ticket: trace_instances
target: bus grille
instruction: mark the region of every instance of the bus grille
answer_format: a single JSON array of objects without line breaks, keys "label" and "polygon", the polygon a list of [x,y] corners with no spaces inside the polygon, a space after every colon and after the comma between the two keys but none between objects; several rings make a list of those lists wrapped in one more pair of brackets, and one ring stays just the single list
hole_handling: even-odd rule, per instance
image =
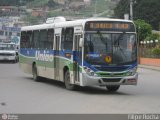
[{"label": "bus grille", "polygon": [[102,78],[103,82],[120,82],[121,78]]},{"label": "bus grille", "polygon": [[107,71],[111,72],[118,71],[116,72],[121,71],[126,71],[124,70],[128,69],[128,67],[97,67],[95,68],[101,71]]},{"label": "bus grille", "polygon": [[98,75],[103,76],[113,76],[111,77],[116,76],[123,76],[127,73],[97,73]]}]

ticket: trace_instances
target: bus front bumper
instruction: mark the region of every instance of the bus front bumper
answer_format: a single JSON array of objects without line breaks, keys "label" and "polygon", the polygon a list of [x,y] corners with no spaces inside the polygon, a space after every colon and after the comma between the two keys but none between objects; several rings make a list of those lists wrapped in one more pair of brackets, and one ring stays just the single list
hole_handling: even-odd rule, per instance
[{"label": "bus front bumper", "polygon": [[100,77],[90,76],[87,74],[83,73],[82,76],[82,86],[92,86],[97,85],[101,86],[112,85],[137,85],[138,77],[138,73],[137,73],[133,76],[116,77],[107,77],[103,78],[105,77]]}]

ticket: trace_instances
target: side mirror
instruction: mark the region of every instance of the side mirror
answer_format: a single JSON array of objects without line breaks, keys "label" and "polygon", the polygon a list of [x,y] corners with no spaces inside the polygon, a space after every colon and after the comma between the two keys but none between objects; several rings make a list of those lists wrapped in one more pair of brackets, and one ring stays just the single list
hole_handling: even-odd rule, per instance
[{"label": "side mirror", "polygon": [[80,38],[79,43],[79,47],[83,47],[84,46],[84,42],[83,38]]}]

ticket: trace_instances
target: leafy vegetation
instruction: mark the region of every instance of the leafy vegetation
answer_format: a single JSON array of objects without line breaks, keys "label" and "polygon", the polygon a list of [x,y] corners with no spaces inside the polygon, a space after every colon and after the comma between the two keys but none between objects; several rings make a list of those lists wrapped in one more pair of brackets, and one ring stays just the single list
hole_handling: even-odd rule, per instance
[{"label": "leafy vegetation", "polygon": [[[158,30],[160,29],[159,26],[160,28],[160,20],[159,22],[160,18],[160,4],[159,0],[136,0],[136,3],[134,3],[133,10],[134,16],[133,16],[135,20],[138,19],[142,19],[146,21],[150,24],[152,25],[153,29]],[[117,6],[114,11],[115,11],[115,16],[120,18],[124,18],[123,17],[125,13],[129,13],[129,0],[120,0],[119,4]]]},{"label": "leafy vegetation", "polygon": [[39,23],[40,21],[39,22],[39,17],[35,17],[30,15],[26,15],[28,16],[24,17],[24,20],[29,22],[31,25],[35,25]]},{"label": "leafy vegetation", "polygon": [[0,2],[0,6],[12,6],[23,5],[32,1],[34,0],[1,0]]},{"label": "leafy vegetation", "polygon": [[152,28],[150,24],[149,24],[143,20],[137,19],[139,20],[135,20],[134,22],[136,26],[136,28],[138,35],[139,42],[143,40],[147,37],[151,35],[152,33]]},{"label": "leafy vegetation", "polygon": [[160,38],[160,34],[156,33],[152,33],[151,35],[147,36],[146,40],[158,40]]},{"label": "leafy vegetation", "polygon": [[32,1],[27,3],[27,5],[29,8],[42,7],[48,6],[49,7],[54,7],[52,8],[57,7],[60,5],[53,0],[34,0]]},{"label": "leafy vegetation", "polygon": [[0,5],[1,6],[16,5],[19,5],[19,0],[1,0]]},{"label": "leafy vegetation", "polygon": [[153,54],[157,56],[159,55],[160,57],[160,48],[154,48],[152,51]]}]

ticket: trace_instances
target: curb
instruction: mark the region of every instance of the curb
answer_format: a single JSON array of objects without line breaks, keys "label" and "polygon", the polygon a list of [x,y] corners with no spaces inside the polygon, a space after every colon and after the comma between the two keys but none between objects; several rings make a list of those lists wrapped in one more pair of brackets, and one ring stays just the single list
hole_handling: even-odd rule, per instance
[{"label": "curb", "polygon": [[160,67],[153,66],[145,65],[138,65],[138,68],[151,69],[151,70],[160,71]]}]

